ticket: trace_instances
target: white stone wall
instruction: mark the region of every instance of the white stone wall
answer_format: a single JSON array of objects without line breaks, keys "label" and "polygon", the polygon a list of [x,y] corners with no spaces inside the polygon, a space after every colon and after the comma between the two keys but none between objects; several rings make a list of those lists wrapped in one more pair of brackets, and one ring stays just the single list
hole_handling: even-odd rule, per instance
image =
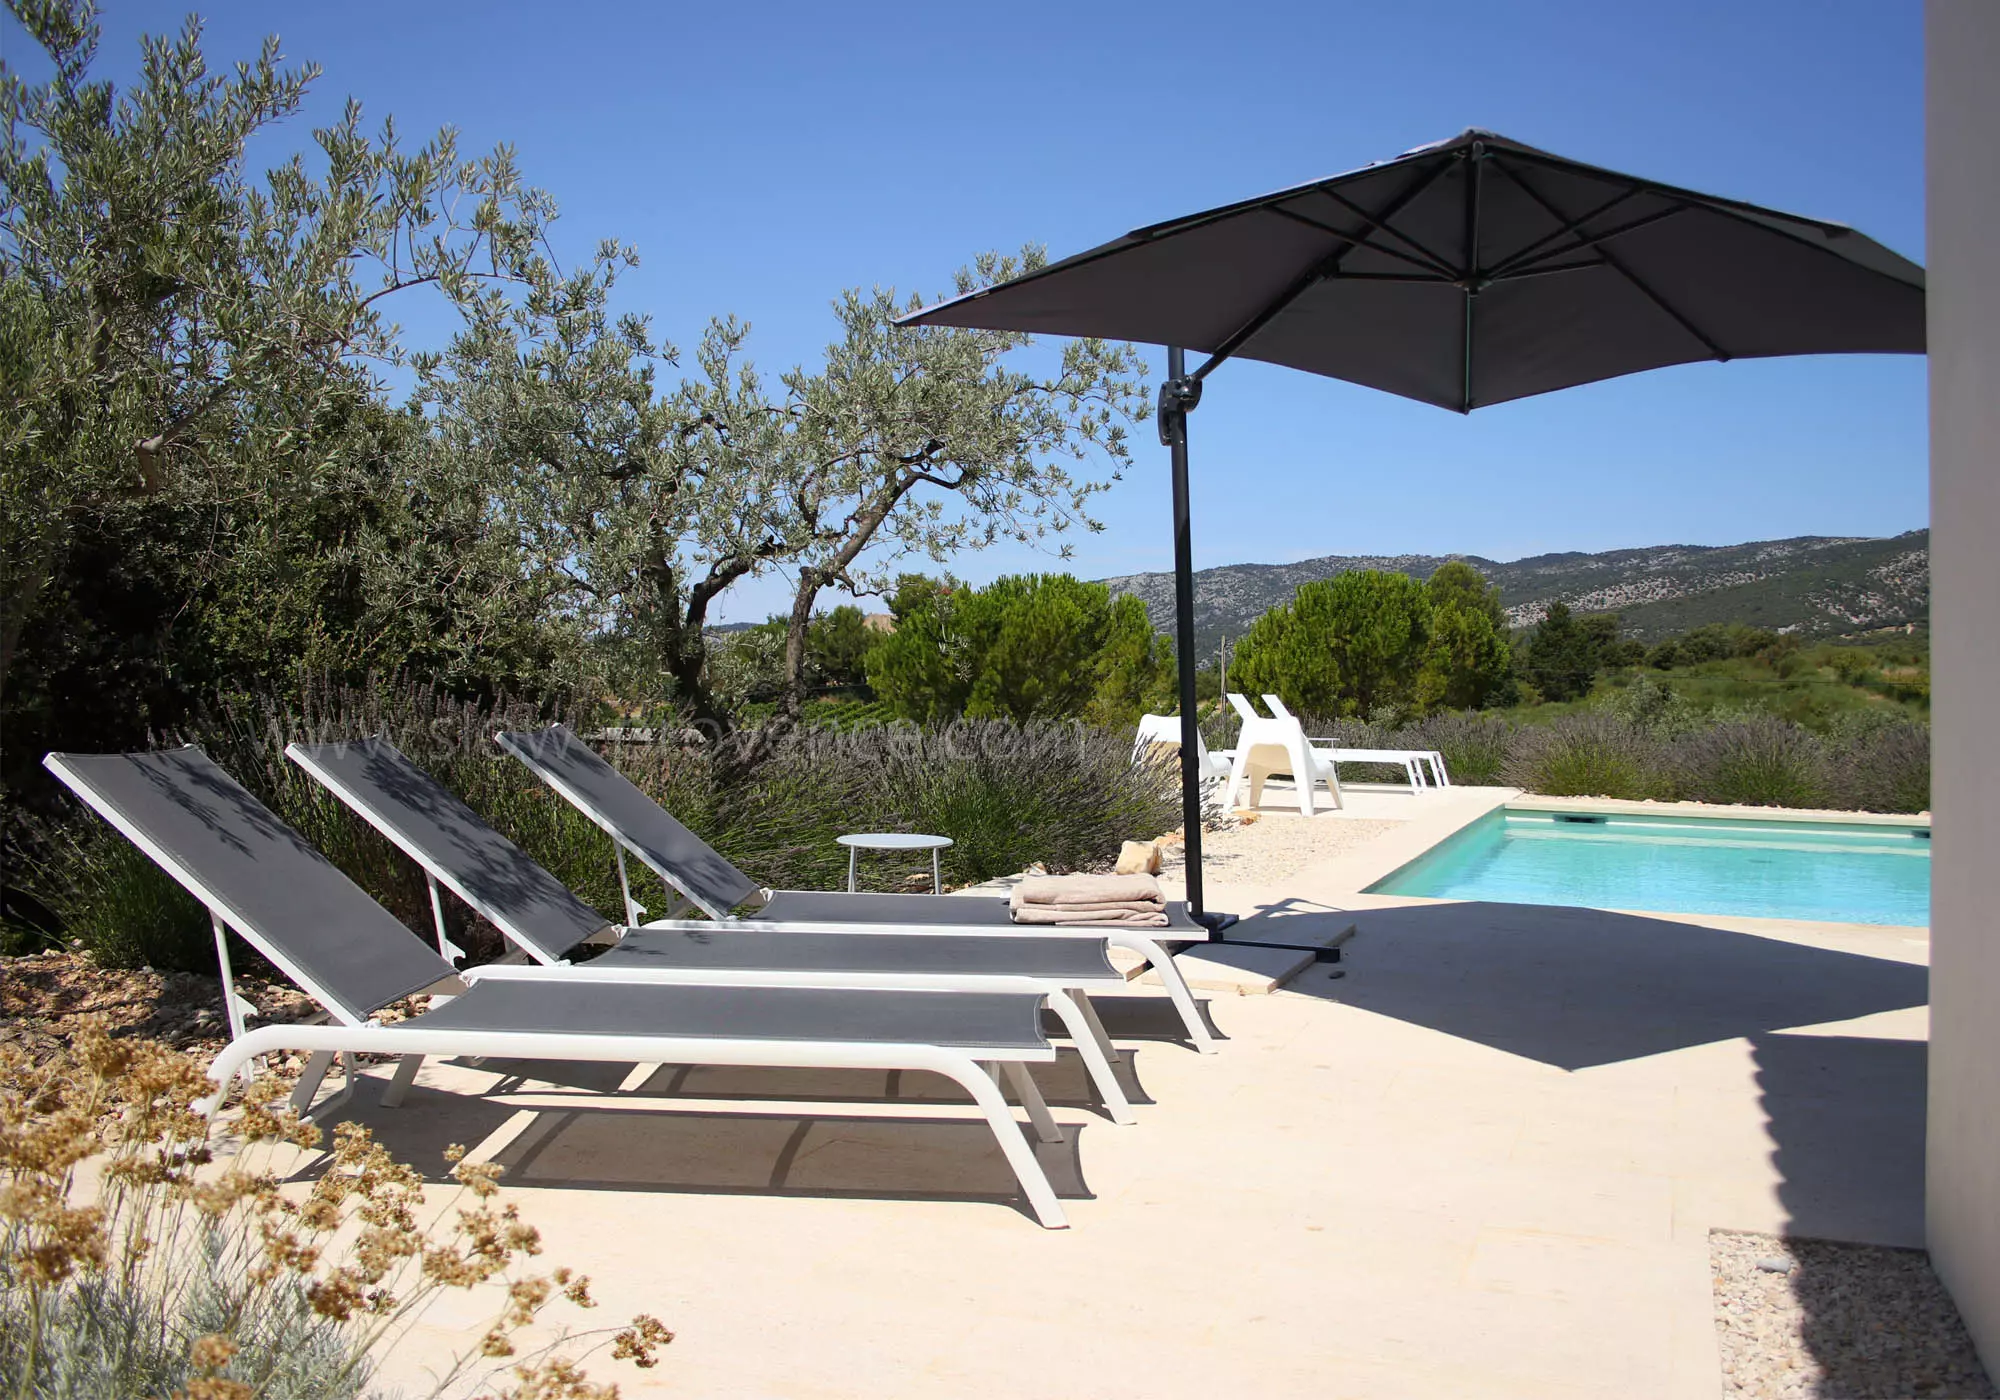
[{"label": "white stone wall", "polygon": [[1931,406],[1934,761],[1933,975],[1926,1228],[1934,1263],[1955,1298],[1989,1369],[2000,1375],[2000,4],[1990,0],[1929,0],[1927,7],[1928,332]]}]

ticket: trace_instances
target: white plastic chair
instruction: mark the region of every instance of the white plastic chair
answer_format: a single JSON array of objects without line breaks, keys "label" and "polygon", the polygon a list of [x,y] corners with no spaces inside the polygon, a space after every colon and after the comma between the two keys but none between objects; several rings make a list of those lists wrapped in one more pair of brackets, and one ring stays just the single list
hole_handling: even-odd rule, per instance
[{"label": "white plastic chair", "polygon": [[[1444,788],[1451,786],[1441,752],[1407,749],[1368,749],[1327,747],[1315,750],[1336,763],[1358,763],[1399,764],[1403,766],[1413,795],[1425,786]],[[1263,697],[1275,716],[1290,718],[1290,712],[1276,694],[1265,693]],[[1308,737],[1310,743],[1331,745],[1331,740]]]},{"label": "white plastic chair", "polygon": [[1246,697],[1231,692],[1226,698],[1242,720],[1224,800],[1225,810],[1233,808],[1246,782],[1250,807],[1260,805],[1264,780],[1271,776],[1289,776],[1294,780],[1301,815],[1314,815],[1314,788],[1323,782],[1336,809],[1344,805],[1334,762],[1311,747],[1297,719],[1287,716],[1268,718],[1258,715]]}]

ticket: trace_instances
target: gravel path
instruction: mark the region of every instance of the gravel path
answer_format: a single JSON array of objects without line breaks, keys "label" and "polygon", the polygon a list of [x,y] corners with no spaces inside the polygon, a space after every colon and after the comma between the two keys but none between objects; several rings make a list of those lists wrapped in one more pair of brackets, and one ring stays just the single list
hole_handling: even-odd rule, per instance
[{"label": "gravel path", "polygon": [[[1203,867],[1206,880],[1220,885],[1279,885],[1307,868],[1343,854],[1403,825],[1399,822],[1330,816],[1308,817],[1256,813],[1254,819],[1232,818],[1218,829],[1203,830]],[[1178,841],[1167,848],[1161,878],[1170,898],[1181,897],[1183,854]]]},{"label": "gravel path", "polygon": [[1951,1299],[1936,1278],[1923,1251],[1715,1230],[1710,1234],[1712,1279],[1725,1396],[1783,1400],[1801,1397],[1876,1400],[1937,1396],[1938,1400],[1988,1400],[1999,1395],[1983,1371]]}]

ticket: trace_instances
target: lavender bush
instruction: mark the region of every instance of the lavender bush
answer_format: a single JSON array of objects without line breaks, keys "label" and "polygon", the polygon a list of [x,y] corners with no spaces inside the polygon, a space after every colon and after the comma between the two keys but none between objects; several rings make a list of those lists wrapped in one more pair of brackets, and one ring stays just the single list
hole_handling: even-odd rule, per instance
[{"label": "lavender bush", "polygon": [[1660,743],[1644,730],[1606,714],[1586,712],[1564,716],[1547,725],[1518,728],[1500,771],[1506,784],[1549,796],[1598,796],[1634,799],[1658,798],[1674,796],[1669,765]]},{"label": "lavender bush", "polygon": [[[1124,839],[1148,839],[1179,825],[1178,790],[1173,772],[1130,764],[1130,736],[1074,723],[959,722],[937,726],[881,725],[850,731],[800,730],[779,739],[752,769],[724,773],[704,744],[667,726],[652,743],[614,745],[609,755],[640,787],[759,882],[776,888],[839,888],[846,878],[846,853],[834,836],[861,830],[931,831],[955,839],[942,861],[948,884],[972,883],[1040,861],[1056,872],[1108,865]],[[298,699],[221,706],[166,742],[195,742],[411,928],[429,939],[433,920],[422,871],[283,756],[284,745],[384,735],[610,920],[624,917],[610,838],[492,742],[498,729],[535,727],[558,717],[587,730],[580,714],[557,715],[503,698],[482,706],[422,688],[374,685],[360,689],[316,687]],[[122,838],[83,814],[43,837],[32,884],[67,927],[111,965],[213,970],[214,959],[207,914]],[[500,952],[500,936],[447,899],[447,923],[454,941],[481,957]],[[905,869],[878,865],[878,880],[895,881],[929,863],[911,861]],[[642,902],[662,908],[664,891],[635,889]]]},{"label": "lavender bush", "polygon": [[1675,794],[1692,800],[1743,805],[1814,808],[1827,805],[1831,791],[1828,756],[1820,739],[1808,731],[1770,716],[1757,716],[1718,724],[1686,734],[1671,746]]}]

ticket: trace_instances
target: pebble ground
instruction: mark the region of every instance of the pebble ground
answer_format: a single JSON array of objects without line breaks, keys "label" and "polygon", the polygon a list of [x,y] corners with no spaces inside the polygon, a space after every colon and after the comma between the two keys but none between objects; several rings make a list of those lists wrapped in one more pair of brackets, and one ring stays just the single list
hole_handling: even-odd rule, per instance
[{"label": "pebble ground", "polygon": [[1773,1400],[1905,1400],[1910,1396],[1941,1400],[1988,1400],[1999,1395],[1981,1365],[1952,1301],[1936,1277],[1924,1251],[1726,1231],[1711,1232],[1711,1269],[1725,1396]]}]

